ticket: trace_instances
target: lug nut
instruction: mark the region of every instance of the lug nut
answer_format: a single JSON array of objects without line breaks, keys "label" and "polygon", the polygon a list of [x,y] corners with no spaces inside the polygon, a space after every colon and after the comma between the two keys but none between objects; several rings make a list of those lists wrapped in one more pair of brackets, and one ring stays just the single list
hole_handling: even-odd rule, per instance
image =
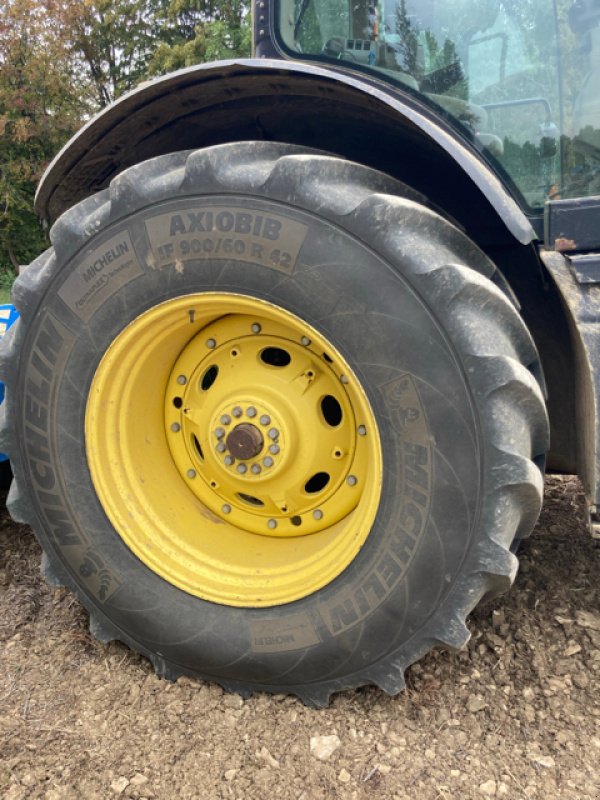
[{"label": "lug nut", "polygon": [[216,450],[221,453],[225,452],[226,448],[226,444],[224,442],[220,441],[216,446]]},{"label": "lug nut", "polygon": [[216,340],[212,338],[209,338],[206,342],[206,346],[210,349],[214,349],[216,346]]},{"label": "lug nut", "polygon": [[273,444],[269,446],[269,452],[273,454],[273,455],[277,455],[280,451],[280,447],[277,444]]},{"label": "lug nut", "polygon": [[181,385],[185,385],[187,383],[187,379],[185,375],[179,375],[177,379],[177,383]]},{"label": "lug nut", "polygon": [[268,434],[269,438],[273,439],[273,440],[277,439],[279,435],[279,431],[275,428],[271,428],[270,430],[269,428]]},{"label": "lug nut", "polygon": [[191,479],[195,478],[196,476],[196,471],[193,469],[189,469],[187,472],[187,477]]},{"label": "lug nut", "polygon": [[233,456],[229,455],[225,456],[224,461],[225,465],[230,466],[234,464],[235,460]]},{"label": "lug nut", "polygon": [[275,529],[277,526],[277,521],[274,519],[270,519],[267,524],[270,529]]},{"label": "lug nut", "polygon": [[257,323],[252,323],[251,328],[252,333],[257,334],[261,332],[261,325]]},{"label": "lug nut", "polygon": [[359,435],[363,436],[366,435],[366,426],[364,425],[359,425],[357,430]]},{"label": "lug nut", "polygon": [[348,379],[346,375],[341,375],[340,378],[340,380],[342,384],[346,384],[348,383]]},{"label": "lug nut", "polygon": [[257,413],[256,409],[252,406],[251,406],[249,407],[248,407],[246,412],[247,416],[251,418],[255,417]]},{"label": "lug nut", "polygon": [[354,486],[356,485],[358,481],[357,477],[353,475],[349,475],[347,478],[347,482],[349,486]]},{"label": "lug nut", "polygon": [[179,432],[181,428],[180,424],[178,423],[175,423],[171,424],[170,428],[172,432]]},{"label": "lug nut", "polygon": [[237,472],[241,474],[245,474],[247,470],[247,466],[246,465],[242,463],[237,466]]},{"label": "lug nut", "polygon": [[260,474],[262,470],[259,464],[253,464],[251,468],[252,473],[256,475]]},{"label": "lug nut", "polygon": [[304,346],[308,346],[311,344],[311,340],[307,337],[306,336],[302,336],[301,340],[301,344]]},{"label": "lug nut", "polygon": [[323,513],[320,509],[316,509],[318,510],[313,511],[313,516],[315,520],[321,520],[323,517]]},{"label": "lug nut", "polygon": [[241,416],[243,412],[241,407],[237,406],[235,407],[234,407],[232,411],[232,415],[237,418]]},{"label": "lug nut", "polygon": [[231,506],[228,504],[224,504],[222,507],[222,512],[226,514],[229,514],[231,511]]},{"label": "lug nut", "polygon": [[265,467],[272,467],[274,463],[273,459],[269,456],[268,456],[263,459],[263,463]]},{"label": "lug nut", "polygon": [[219,439],[223,438],[224,434],[225,436],[225,431],[223,428],[219,427],[215,430],[215,436]]},{"label": "lug nut", "polygon": [[260,418],[260,424],[265,426],[270,424],[271,420],[271,418],[267,415],[262,415]]},{"label": "lug nut", "polygon": [[225,414],[221,416],[220,421],[223,425],[229,425],[231,422],[231,418],[229,415]]}]

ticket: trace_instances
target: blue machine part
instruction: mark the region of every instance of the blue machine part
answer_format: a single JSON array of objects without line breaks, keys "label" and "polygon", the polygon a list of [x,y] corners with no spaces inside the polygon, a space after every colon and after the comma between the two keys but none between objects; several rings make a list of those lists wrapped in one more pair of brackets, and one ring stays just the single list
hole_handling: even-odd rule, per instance
[{"label": "blue machine part", "polygon": [[[19,314],[15,307],[10,304],[2,304],[0,307],[0,339],[5,333],[11,327],[18,318]],[[4,400],[5,388],[3,383],[0,381],[0,405]],[[0,463],[8,460],[8,456],[4,454],[0,453]]]}]

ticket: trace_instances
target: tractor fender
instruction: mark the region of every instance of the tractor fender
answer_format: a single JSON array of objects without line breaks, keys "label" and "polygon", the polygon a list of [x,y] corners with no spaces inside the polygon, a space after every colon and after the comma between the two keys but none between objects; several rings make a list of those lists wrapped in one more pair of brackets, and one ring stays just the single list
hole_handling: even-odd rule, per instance
[{"label": "tractor fender", "polygon": [[[222,61],[190,67],[146,83],[121,98],[94,117],[65,146],[47,168],[36,194],[36,210],[41,217],[52,223],[63,211],[91,194],[106,187],[115,175],[134,164],[166,153],[241,140],[278,140],[327,150],[384,171],[409,182],[412,157],[405,158],[407,144],[421,148],[415,178],[431,169],[432,180],[455,187],[462,182],[465,193],[471,195],[465,217],[477,216],[483,194],[503,227],[519,242],[526,245],[536,238],[530,221],[482,155],[475,141],[470,141],[415,96],[377,80],[347,70],[274,59],[250,59]],[[455,196],[450,194],[445,205],[450,214],[454,214]]]}]

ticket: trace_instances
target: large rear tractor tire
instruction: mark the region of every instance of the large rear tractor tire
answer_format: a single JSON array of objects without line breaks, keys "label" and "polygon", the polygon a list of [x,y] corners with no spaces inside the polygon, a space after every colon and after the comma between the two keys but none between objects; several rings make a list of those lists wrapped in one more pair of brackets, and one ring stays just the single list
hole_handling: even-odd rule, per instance
[{"label": "large rear tractor tire", "polygon": [[9,453],[15,476],[8,503],[14,518],[32,525],[44,550],[43,570],[49,579],[72,588],[90,612],[92,631],[104,640],[119,639],[150,658],[161,676],[197,675],[239,692],[289,692],[319,706],[338,690],[372,683],[393,694],[402,689],[404,669],[435,645],[459,649],[470,636],[464,619],[481,598],[509,587],[518,567],[509,547],[531,531],[540,510],[548,429],[537,352],[500,276],[485,254],[408,188],[373,170],[332,157],[273,143],[240,143],[161,157],[126,170],[105,190],[66,212],[52,228],[52,248],[19,276],[13,296],[22,318],[2,353],[2,376],[7,386],[6,422],[0,447]]}]

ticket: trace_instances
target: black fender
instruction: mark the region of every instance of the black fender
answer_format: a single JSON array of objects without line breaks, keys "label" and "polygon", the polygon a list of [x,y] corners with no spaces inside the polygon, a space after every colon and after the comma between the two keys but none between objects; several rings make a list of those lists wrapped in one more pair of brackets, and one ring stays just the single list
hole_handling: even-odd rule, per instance
[{"label": "black fender", "polygon": [[148,82],[110,105],[81,129],[56,156],[43,177],[36,196],[36,210],[41,217],[51,222],[69,207],[106,186],[116,174],[135,163],[170,152],[228,142],[255,139],[277,140],[324,149],[389,173],[421,190],[468,231],[474,216],[482,226],[503,231],[499,235],[526,245],[536,238],[531,222],[477,147],[476,141],[469,142],[439,114],[405,91],[356,73],[309,64],[262,58],[219,62],[194,66]]}]

